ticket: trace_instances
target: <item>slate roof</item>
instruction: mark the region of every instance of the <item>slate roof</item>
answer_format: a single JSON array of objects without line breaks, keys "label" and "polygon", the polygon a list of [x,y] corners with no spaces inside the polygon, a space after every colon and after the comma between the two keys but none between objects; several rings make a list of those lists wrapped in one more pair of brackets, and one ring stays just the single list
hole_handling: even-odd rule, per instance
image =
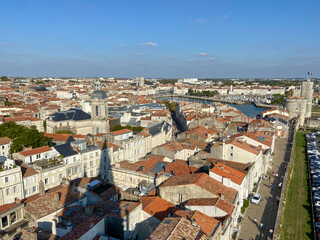
[{"label": "slate roof", "polygon": [[91,119],[91,115],[88,114],[81,110],[77,108],[71,108],[70,110],[57,112],[49,117],[54,121],[62,121],[71,120],[76,121],[89,120]]},{"label": "slate roof", "polygon": [[170,124],[165,121],[163,121],[159,123],[153,123],[147,126],[146,128],[149,129],[149,133],[153,136],[157,134],[161,133],[161,129],[163,128],[163,129],[166,133],[168,132],[170,128]]},{"label": "slate roof", "polygon": [[64,156],[65,157],[74,156],[72,155],[77,155],[78,153],[78,152],[74,150],[70,144],[60,144],[62,145],[57,145],[52,147],[55,148],[59,153],[59,154]]}]

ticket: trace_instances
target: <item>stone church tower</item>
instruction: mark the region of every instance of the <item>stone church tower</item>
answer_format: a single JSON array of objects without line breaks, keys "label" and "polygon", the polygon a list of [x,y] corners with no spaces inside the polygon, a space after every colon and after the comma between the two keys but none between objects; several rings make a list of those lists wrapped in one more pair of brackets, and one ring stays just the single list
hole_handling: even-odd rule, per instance
[{"label": "stone church tower", "polygon": [[96,87],[96,90],[92,93],[91,98],[91,112],[92,130],[92,134],[94,135],[100,133],[105,133],[110,131],[109,126],[108,105],[108,100],[106,92],[102,91],[101,88],[100,82],[99,81],[95,83]]}]

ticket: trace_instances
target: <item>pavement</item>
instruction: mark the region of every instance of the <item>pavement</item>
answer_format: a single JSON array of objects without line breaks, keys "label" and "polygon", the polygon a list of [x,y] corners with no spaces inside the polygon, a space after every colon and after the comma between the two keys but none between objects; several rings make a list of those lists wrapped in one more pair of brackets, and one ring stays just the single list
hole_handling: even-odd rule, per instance
[{"label": "pavement", "polygon": [[[272,239],[272,235],[269,233],[270,229],[274,230],[278,208],[278,203],[277,198],[280,198],[281,190],[278,183],[283,182],[283,178],[285,173],[286,166],[289,160],[290,156],[291,142],[291,135],[288,142],[288,138],[279,139],[279,138],[276,139],[274,155],[272,156],[273,160],[269,164],[269,168],[267,172],[267,178],[262,180],[258,188],[257,192],[261,194],[261,201],[258,205],[250,204],[246,211],[242,221],[237,225],[240,230],[240,234],[238,239],[249,240]],[[272,175],[272,173],[278,172],[278,177]],[[261,230],[259,226],[262,222],[263,226]],[[274,189],[269,185],[273,183]],[[270,183],[268,178],[270,177]],[[257,220],[255,223],[255,219]]]}]

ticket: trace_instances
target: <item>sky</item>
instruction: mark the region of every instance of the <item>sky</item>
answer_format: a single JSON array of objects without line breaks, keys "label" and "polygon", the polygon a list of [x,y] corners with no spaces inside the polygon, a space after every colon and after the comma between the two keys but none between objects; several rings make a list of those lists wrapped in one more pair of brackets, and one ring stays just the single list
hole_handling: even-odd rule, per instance
[{"label": "sky", "polygon": [[320,0],[162,0],[127,0],[0,0],[0,75],[12,76],[67,77],[136,77],[141,76],[159,78],[186,78],[190,77],[207,78],[267,78],[306,77],[307,72],[313,72],[313,77],[319,77],[320,63]]}]

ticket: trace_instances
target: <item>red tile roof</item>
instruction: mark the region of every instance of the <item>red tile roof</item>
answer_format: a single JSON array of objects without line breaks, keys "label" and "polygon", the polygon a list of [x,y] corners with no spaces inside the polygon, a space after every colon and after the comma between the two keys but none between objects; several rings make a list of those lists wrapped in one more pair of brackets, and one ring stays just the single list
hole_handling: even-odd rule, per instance
[{"label": "red tile roof", "polygon": [[0,137],[0,145],[2,145],[7,144],[11,142],[11,139],[7,137]]},{"label": "red tile roof", "polygon": [[210,171],[224,178],[228,178],[233,182],[239,185],[241,185],[242,182],[245,176],[245,173],[243,173],[232,168],[222,163],[217,163]]},{"label": "red tile roof", "polygon": [[117,131],[111,132],[109,133],[110,135],[115,136],[124,134],[129,133],[134,131],[127,129],[122,129]]},{"label": "red tile roof", "polygon": [[22,204],[20,203],[8,203],[10,204],[5,204],[0,206],[0,214],[1,214]]},{"label": "red tile roof", "polygon": [[167,217],[170,212],[175,208],[175,205],[174,205],[167,201],[156,196],[154,197],[142,197],[141,199],[142,205],[142,209],[149,214],[153,216],[161,221],[166,217]]},{"label": "red tile roof", "polygon": [[44,146],[44,147],[35,148],[30,150],[27,150],[19,152],[18,153],[24,156],[24,157],[33,155],[43,153],[50,151],[52,151],[52,148],[48,146]]},{"label": "red tile roof", "polygon": [[187,185],[194,184],[198,186],[211,193],[217,197],[222,197],[228,202],[232,204],[236,196],[237,192],[237,191],[231,188],[225,186],[221,183],[212,178],[208,175],[205,173],[197,173],[193,174],[177,176],[173,176],[164,182],[160,187],[165,187],[181,185]]}]

